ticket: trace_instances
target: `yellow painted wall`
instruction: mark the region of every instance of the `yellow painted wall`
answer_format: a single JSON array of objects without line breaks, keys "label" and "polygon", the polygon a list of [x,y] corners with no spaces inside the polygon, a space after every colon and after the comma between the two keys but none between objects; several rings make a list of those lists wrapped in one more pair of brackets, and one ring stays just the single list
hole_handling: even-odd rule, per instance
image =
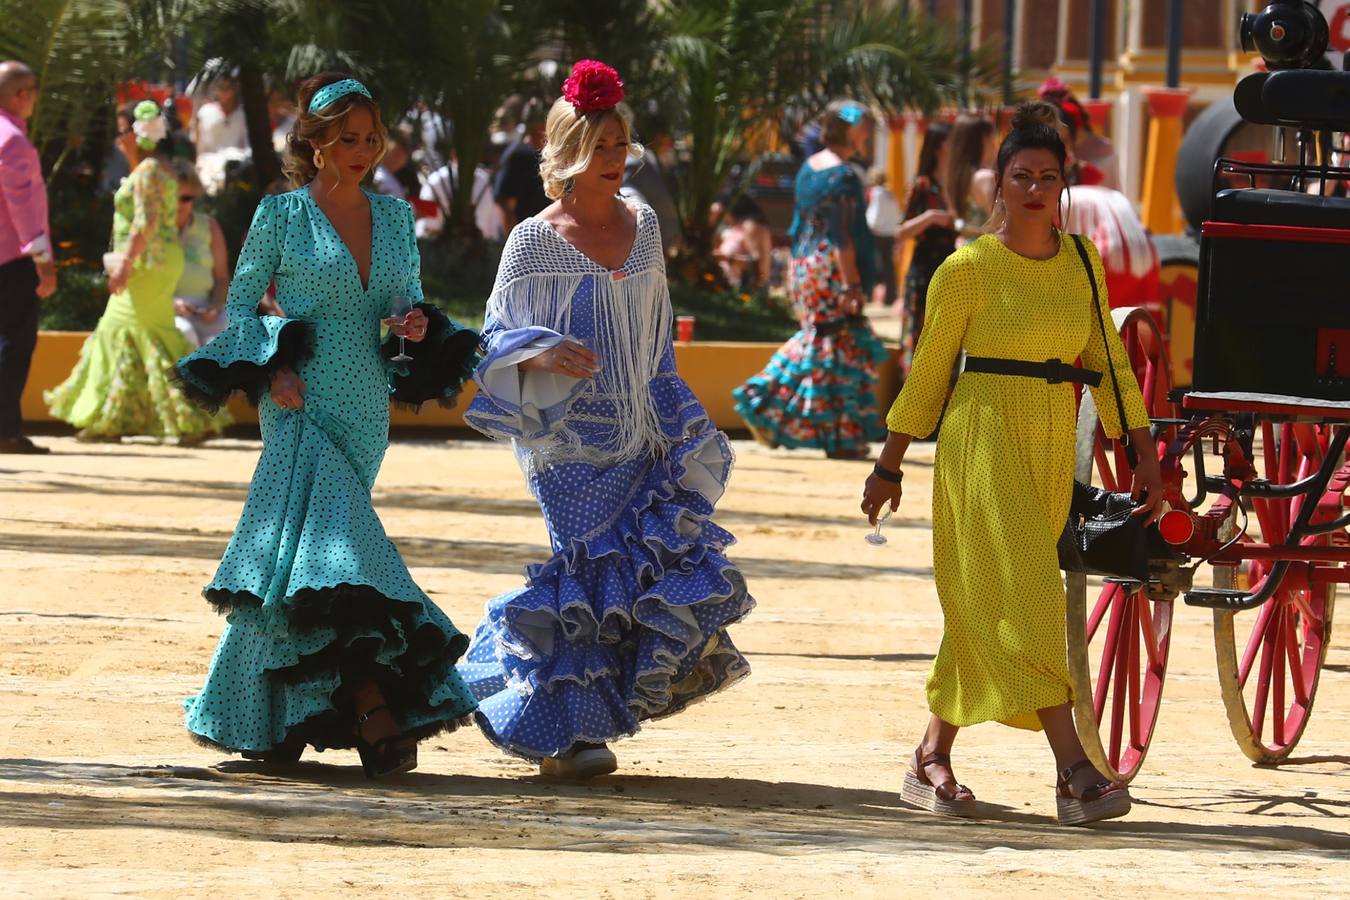
[{"label": "yellow painted wall", "polygon": [[[775,344],[727,342],[676,343],[677,366],[682,376],[706,408],[714,424],[721,428],[742,428],[743,424],[734,411],[731,390],[764,367],[777,348]],[[74,367],[87,334],[76,332],[42,332],[39,337],[30,375],[22,401],[24,420],[36,422],[53,421],[41,394],[63,381]],[[463,393],[456,408],[450,411],[428,403],[419,414],[396,409],[392,411],[391,425],[458,427],[464,425],[462,414],[473,394],[474,387],[471,383]],[[888,408],[899,388],[898,372],[893,357],[881,367],[877,395],[883,413]],[[256,413],[242,397],[235,395],[228,409],[239,423],[256,423]]]}]

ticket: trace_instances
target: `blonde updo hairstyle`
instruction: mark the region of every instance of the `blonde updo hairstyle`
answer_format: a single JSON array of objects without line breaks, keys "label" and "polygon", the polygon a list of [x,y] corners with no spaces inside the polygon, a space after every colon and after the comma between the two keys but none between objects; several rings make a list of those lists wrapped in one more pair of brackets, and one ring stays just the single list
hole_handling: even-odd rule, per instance
[{"label": "blonde updo hairstyle", "polygon": [[612,120],[619,123],[628,146],[628,155],[632,158],[641,158],[645,149],[632,138],[632,112],[623,102],[612,108],[581,114],[566,98],[558,98],[547,115],[545,144],[541,152],[540,173],[545,193],[550,199],[557,200],[569,193],[571,180],[588,168],[605,125]]},{"label": "blonde updo hairstyle", "polygon": [[[1008,167],[1015,155],[1026,150],[1039,149],[1048,150],[1058,161],[1063,192],[1067,192],[1068,184],[1067,172],[1068,151],[1059,132],[1060,117],[1058,107],[1043,101],[1021,103],[1014,112],[1011,122],[1011,130],[1004,139],[997,153],[995,199],[993,212],[986,228],[987,232],[995,232],[1007,222],[1007,211],[1002,195],[1002,183]],[[1068,220],[1068,209],[1062,209],[1062,220]],[[1062,192],[1061,199],[1068,197],[1071,204],[1071,195]]]},{"label": "blonde updo hairstyle", "polygon": [[314,93],[323,87],[353,77],[342,73],[325,72],[311,77],[301,84],[298,93],[298,107],[300,111],[286,138],[286,147],[283,160],[283,171],[293,188],[301,187],[313,180],[318,172],[315,163],[316,150],[321,153],[339,139],[348,114],[354,109],[361,107],[368,109],[372,115],[375,133],[380,137],[381,145],[369,170],[373,172],[388,150],[388,140],[380,108],[375,102],[359,93],[348,93],[318,110],[310,113],[309,105]]}]

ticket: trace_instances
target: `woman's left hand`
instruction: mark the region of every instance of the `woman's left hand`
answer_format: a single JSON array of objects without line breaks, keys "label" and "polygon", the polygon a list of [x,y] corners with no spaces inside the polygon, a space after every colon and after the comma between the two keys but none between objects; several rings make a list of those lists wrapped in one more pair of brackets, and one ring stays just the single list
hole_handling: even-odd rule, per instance
[{"label": "woman's left hand", "polygon": [[383,320],[390,328],[393,334],[415,343],[423,340],[426,335],[428,324],[428,318],[422,310],[414,308],[401,322],[391,317]]},{"label": "woman's left hand", "polygon": [[1134,510],[1134,515],[1144,516],[1146,526],[1155,523],[1167,510],[1164,500],[1164,487],[1157,457],[1141,457],[1133,479],[1131,495],[1135,502],[1141,504]]}]

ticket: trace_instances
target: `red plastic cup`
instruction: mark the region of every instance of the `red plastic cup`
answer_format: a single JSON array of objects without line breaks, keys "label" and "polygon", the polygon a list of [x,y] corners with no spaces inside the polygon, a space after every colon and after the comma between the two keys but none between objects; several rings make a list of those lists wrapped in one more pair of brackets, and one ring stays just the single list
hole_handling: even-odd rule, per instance
[{"label": "red plastic cup", "polygon": [[696,317],[692,316],[676,316],[676,337],[679,342],[686,343],[693,341],[694,328]]}]

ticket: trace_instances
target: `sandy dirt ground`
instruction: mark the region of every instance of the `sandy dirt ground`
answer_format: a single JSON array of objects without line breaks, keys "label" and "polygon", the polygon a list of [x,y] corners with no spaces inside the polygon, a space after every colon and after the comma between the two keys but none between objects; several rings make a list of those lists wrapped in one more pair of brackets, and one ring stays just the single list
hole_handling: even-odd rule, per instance
[{"label": "sandy dirt ground", "polygon": [[[1054,825],[1051,760],[1041,735],[988,725],[967,730],[957,745],[958,772],[984,802],[978,821],[944,821],[902,806],[903,763],[927,717],[921,688],[942,628],[932,580],[929,511],[931,446],[918,446],[908,470],[906,499],[882,549],[865,545],[855,503],[866,466],[737,443],[738,467],[718,520],[741,539],[734,550],[760,606],[734,634],[755,668],[749,680],[618,745],[621,772],[584,785],[549,783],[468,729],[424,743],[419,770],[392,783],[365,781],[353,752],[327,752],[279,774],[193,745],[181,727],[181,700],[199,686],[222,623],[199,596],[234,526],[260,444],[237,438],[193,451],[138,442],[92,448],[51,436],[49,458],[0,458],[0,895],[53,897],[548,896],[615,898],[764,895],[783,897],[1242,895],[1279,891],[1309,896],[1350,895],[1350,651],[1344,638],[1331,651],[1311,725],[1289,764],[1277,769],[1253,767],[1229,736],[1215,677],[1209,614],[1181,607],[1159,730],[1129,818],[1084,830]],[[466,632],[474,627],[487,597],[520,584],[522,566],[547,556],[545,530],[508,451],[483,442],[418,439],[393,444],[375,492],[379,514],[421,583]]]}]

